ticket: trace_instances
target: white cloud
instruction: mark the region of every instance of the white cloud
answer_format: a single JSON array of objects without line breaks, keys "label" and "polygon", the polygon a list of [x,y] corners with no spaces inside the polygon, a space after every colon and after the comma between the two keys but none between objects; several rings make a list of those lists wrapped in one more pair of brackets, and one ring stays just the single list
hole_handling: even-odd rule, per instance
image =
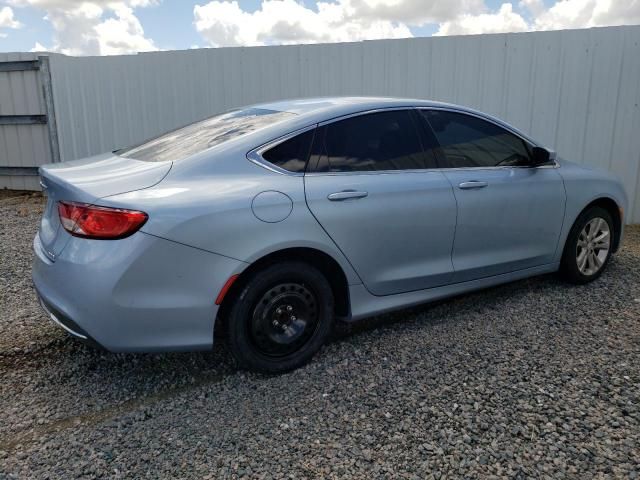
[{"label": "white cloud", "polygon": [[[227,46],[354,41],[370,39],[412,37],[412,27],[437,26],[437,35],[473,34],[573,28],[640,23],[640,0],[558,0],[550,6],[545,5],[545,0],[508,0],[496,9],[490,9],[483,0],[316,0],[261,0],[257,11],[244,10],[238,0],[202,0],[202,4],[193,6],[194,25],[208,46]],[[105,55],[157,50],[154,40],[147,37],[134,9],[158,5],[163,0],[0,0],[10,6],[0,7],[0,37],[7,36],[3,29],[22,26],[14,17],[13,7],[33,7],[41,10],[53,27],[54,35],[49,50],[75,55]],[[46,49],[42,44],[36,44],[35,49]]]},{"label": "white cloud", "polygon": [[543,0],[522,0],[519,2],[519,6],[528,11],[534,18],[542,14],[545,10],[545,6]]},{"label": "white cloud", "polygon": [[439,1],[415,0],[319,0],[314,8],[307,7],[298,0],[263,0],[256,11],[243,10],[237,0],[214,0],[208,3],[194,6],[194,26],[210,46],[228,46],[353,41],[380,38],[396,38],[413,36],[409,28],[435,24],[438,28],[436,35],[476,34],[558,29],[640,23],[640,0],[558,0],[548,8],[542,0],[522,0],[518,3],[505,2],[496,10],[489,9],[484,0],[461,0]]},{"label": "white cloud", "polygon": [[531,21],[527,22],[522,14],[515,12],[511,3],[502,4],[499,10],[494,13],[484,13],[477,15],[462,15],[452,20],[440,24],[437,35],[474,34],[525,31],[554,30],[632,24],[640,24],[640,0],[559,0],[547,9],[543,0],[521,0],[519,6],[530,14]]},{"label": "white cloud", "polygon": [[37,53],[38,52],[44,52],[52,50],[39,43],[37,40],[34,46],[30,51],[31,52]]},{"label": "white cloud", "polygon": [[124,6],[119,6],[114,9],[116,18],[110,18],[97,25],[95,28],[100,49],[101,54],[106,55],[133,52],[158,50],[152,40],[144,36],[144,31],[139,21],[130,7]]},{"label": "white cloud", "polygon": [[[29,6],[43,10],[46,14],[45,18],[51,23],[54,31],[53,45],[46,50],[56,51],[70,55],[105,55],[133,53],[143,51],[157,50],[153,41],[145,36],[142,26],[134,13],[133,8],[155,5],[157,0],[92,0],[86,1],[64,0],[8,0],[11,4],[18,7]],[[35,48],[44,47],[38,43]]]},{"label": "white cloud", "polygon": [[[317,2],[317,10],[308,8],[294,0],[264,0],[259,9],[253,12],[243,11],[237,1],[221,1],[215,0],[207,4],[194,6],[194,24],[197,30],[211,46],[257,45],[351,41],[382,38],[400,38],[412,36],[410,29],[406,24],[399,21],[397,12],[389,18],[383,14],[376,15],[372,14],[381,7],[384,13],[389,8],[379,0],[340,0],[336,2]],[[394,0],[403,16],[407,10],[400,7],[408,3],[415,4],[415,1]]]},{"label": "white cloud", "polygon": [[[17,29],[23,26],[19,21],[15,20],[14,16],[14,12],[12,8],[7,6],[0,8],[0,28]],[[0,37],[6,37],[7,35],[6,33],[0,32]]]},{"label": "white cloud", "polygon": [[497,33],[526,31],[529,30],[529,26],[523,17],[519,14],[513,11],[513,6],[509,3],[504,3],[496,13],[484,13],[477,15],[472,15],[464,14],[452,20],[441,23],[439,29],[435,35],[457,35],[474,34]]},{"label": "white cloud", "polygon": [[104,8],[110,7],[111,5],[126,4],[134,8],[140,7],[144,7],[157,4],[159,0],[5,0],[6,3],[16,6],[30,6],[45,9],[68,9],[78,7],[86,4],[90,4]]},{"label": "white cloud", "polygon": [[[580,28],[613,25],[640,24],[640,0],[559,0],[547,10],[537,12],[533,26],[534,30],[547,30],[573,28]],[[534,15],[536,10],[530,9]]]},{"label": "white cloud", "polygon": [[455,16],[464,13],[478,13],[486,9],[484,0],[450,0],[444,1],[430,0],[338,0],[338,5],[352,17],[355,17],[402,22],[411,25],[421,25],[429,23],[437,23],[449,20]]}]

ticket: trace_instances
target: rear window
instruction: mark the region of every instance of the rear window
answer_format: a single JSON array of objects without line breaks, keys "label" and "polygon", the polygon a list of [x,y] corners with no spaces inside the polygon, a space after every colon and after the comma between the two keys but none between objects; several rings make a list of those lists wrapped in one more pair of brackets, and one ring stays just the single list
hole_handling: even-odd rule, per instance
[{"label": "rear window", "polygon": [[294,113],[256,108],[250,108],[241,110],[226,112],[172,131],[146,141],[138,145],[114,152],[122,157],[145,161],[156,162],[169,160],[176,161],[194,155],[214,146],[293,116]]}]

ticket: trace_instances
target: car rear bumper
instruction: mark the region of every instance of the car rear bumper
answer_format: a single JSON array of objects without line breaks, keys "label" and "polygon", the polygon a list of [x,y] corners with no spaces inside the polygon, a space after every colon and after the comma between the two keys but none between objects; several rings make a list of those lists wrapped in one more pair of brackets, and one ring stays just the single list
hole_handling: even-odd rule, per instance
[{"label": "car rear bumper", "polygon": [[51,319],[74,336],[85,342],[95,343],[113,352],[143,352],[211,349],[213,342],[213,332],[217,310],[214,300],[229,276],[244,270],[246,263],[139,232],[130,237],[113,241],[89,240],[73,237],[54,263],[44,253],[37,234],[34,240],[33,280],[44,310]]},{"label": "car rear bumper", "polygon": [[42,308],[52,321],[69,333],[71,335],[77,338],[84,343],[101,348],[101,346],[86,332],[76,323],[71,319],[67,317],[56,309],[56,308],[45,301],[39,293],[38,295],[38,299]]}]

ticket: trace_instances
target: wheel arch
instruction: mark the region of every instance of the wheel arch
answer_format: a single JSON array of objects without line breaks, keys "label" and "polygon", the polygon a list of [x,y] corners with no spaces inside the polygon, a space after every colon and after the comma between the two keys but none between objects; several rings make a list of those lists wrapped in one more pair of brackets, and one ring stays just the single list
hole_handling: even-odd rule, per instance
[{"label": "wheel arch", "polygon": [[614,237],[612,253],[614,253],[619,249],[623,225],[622,224],[622,213],[619,205],[612,197],[602,196],[593,200],[581,210],[574,220],[574,223],[584,212],[593,207],[599,207],[605,209],[612,217],[614,224]]},{"label": "wheel arch", "polygon": [[268,266],[283,261],[300,261],[308,264],[318,269],[328,280],[334,294],[335,308],[335,313],[338,318],[349,318],[351,311],[349,292],[349,284],[346,274],[337,260],[327,253],[313,247],[290,247],[274,251],[264,255],[254,261],[242,271],[224,296],[217,313],[215,331],[219,333],[230,308],[239,295],[246,284],[256,273]]}]

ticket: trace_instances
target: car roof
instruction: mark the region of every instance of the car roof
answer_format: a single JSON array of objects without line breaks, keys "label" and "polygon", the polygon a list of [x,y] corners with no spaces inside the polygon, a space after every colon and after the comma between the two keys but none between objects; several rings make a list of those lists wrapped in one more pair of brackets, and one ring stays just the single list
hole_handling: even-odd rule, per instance
[{"label": "car roof", "polygon": [[426,100],[389,97],[341,96],[334,96],[330,97],[319,97],[290,99],[260,104],[255,106],[261,108],[279,111],[285,111],[302,115],[320,111],[327,113],[332,113],[345,114],[345,112],[356,112],[378,107],[385,108],[389,108],[407,106],[453,106],[453,105]]},{"label": "car roof", "polygon": [[500,125],[526,139],[533,144],[538,144],[533,139],[513,126],[491,115],[466,107],[454,104],[424,99],[418,99],[387,97],[331,96],[282,100],[254,105],[250,107],[278,111],[285,111],[295,114],[291,118],[279,123],[272,129],[265,129],[269,131],[278,132],[283,135],[287,129],[291,131],[309,125],[319,123],[355,113],[378,109],[401,107],[414,108],[412,107],[442,108],[478,116]]}]

